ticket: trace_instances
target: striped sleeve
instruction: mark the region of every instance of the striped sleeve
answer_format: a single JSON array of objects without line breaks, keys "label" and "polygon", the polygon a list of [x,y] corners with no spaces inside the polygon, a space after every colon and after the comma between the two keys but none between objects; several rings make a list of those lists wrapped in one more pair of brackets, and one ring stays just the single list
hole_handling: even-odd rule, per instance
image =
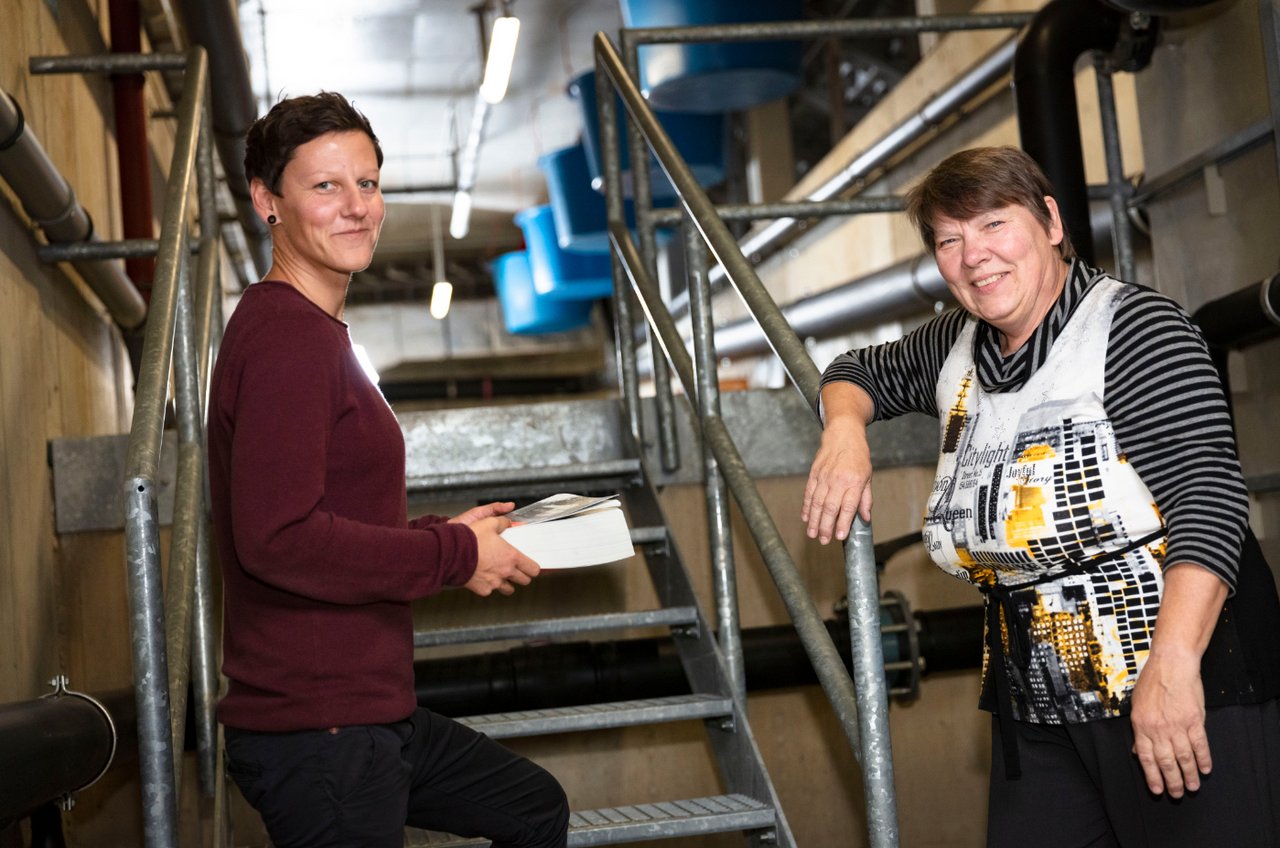
[{"label": "striped sleeve", "polygon": [[1151,492],[1168,526],[1168,542],[1165,564],[1195,563],[1215,572],[1233,591],[1248,513],[1248,498],[1237,456],[1231,419],[1221,383],[1204,341],[1186,314],[1171,300],[1150,289],[1135,287],[1134,293],[1118,306],[1107,346],[1105,402],[1119,445]]},{"label": "striped sleeve", "polygon": [[835,382],[853,383],[866,391],[873,400],[875,411],[874,420],[885,420],[911,412],[920,412],[937,417],[936,383],[943,364],[967,317],[963,310],[955,309],[935,318],[898,340],[841,354],[823,371],[822,386]]}]

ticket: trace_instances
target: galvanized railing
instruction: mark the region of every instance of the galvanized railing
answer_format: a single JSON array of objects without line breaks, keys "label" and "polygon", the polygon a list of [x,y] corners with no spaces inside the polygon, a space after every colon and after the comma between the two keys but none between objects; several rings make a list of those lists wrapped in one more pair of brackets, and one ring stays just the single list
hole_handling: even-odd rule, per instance
[{"label": "galvanized railing", "polygon": [[[621,31],[622,56],[603,32],[595,36],[597,103],[610,234],[614,258],[614,301],[618,364],[623,397],[633,434],[642,441],[637,356],[629,287],[643,311],[651,341],[660,462],[667,471],[679,465],[668,366],[674,371],[692,408],[703,443],[713,575],[721,647],[739,698],[744,690],[726,489],[731,489],[821,683],[862,768],[870,845],[880,848],[898,845],[898,834],[878,593],[870,525],[858,519],[844,548],[854,662],[852,680],[720,415],[708,250],[718,264],[714,270],[734,286],[798,390],[817,413],[820,376],[810,356],[759,279],[721,215],[695,179],[637,87],[639,43],[805,38],[1021,27],[1030,18],[1026,13],[851,21],[732,25]],[[656,283],[655,225],[672,222],[673,212],[653,210],[648,161],[651,150],[677,192],[686,229],[688,300],[694,351],[692,359]],[[814,216],[897,210],[898,202],[835,200],[838,188],[802,203],[777,204],[776,214]],[[625,105],[638,239],[625,223],[615,96]],[[944,108],[957,110],[1006,70],[1013,53],[1011,40],[968,76],[978,80],[963,87]],[[780,243],[798,222],[787,217],[764,231],[769,246]],[[907,144],[899,136],[919,137],[931,124],[921,116],[920,125],[895,134],[887,148],[896,152]],[[733,217],[762,218],[769,215],[732,207]],[[877,167],[887,160],[889,153],[875,158]],[[870,165],[855,161],[864,176]]]},{"label": "galvanized railing", "polygon": [[[219,297],[219,234],[207,98],[207,58],[202,47],[188,51],[172,162],[167,183],[157,259],[126,460],[126,560],[131,620],[145,845],[167,848],[178,845],[178,808],[188,683],[192,682],[195,696],[201,785],[207,795],[216,791],[217,737],[212,714],[217,685],[204,467],[203,404]],[[157,476],[171,373],[174,385],[179,448],[174,514],[169,557],[167,599],[162,592]],[[192,186],[197,186],[200,235],[194,287],[189,234],[195,221]]]},{"label": "galvanized railing", "polygon": [[[144,837],[149,848],[175,848],[179,843],[178,798],[182,769],[188,686],[194,692],[200,785],[203,792],[216,797],[215,845],[224,846],[226,804],[219,770],[220,744],[213,712],[218,684],[216,659],[218,651],[212,588],[204,449],[204,408],[212,353],[220,331],[220,226],[216,201],[207,53],[198,45],[181,54],[154,53],[32,57],[31,73],[131,73],[184,70],[159,240],[143,239],[47,246],[40,251],[44,261],[157,256],[126,456],[124,489],[126,562]],[[162,572],[158,507],[158,471],[172,376],[178,435],[178,464],[166,588]],[[199,212],[198,256],[193,284],[191,235]]]}]

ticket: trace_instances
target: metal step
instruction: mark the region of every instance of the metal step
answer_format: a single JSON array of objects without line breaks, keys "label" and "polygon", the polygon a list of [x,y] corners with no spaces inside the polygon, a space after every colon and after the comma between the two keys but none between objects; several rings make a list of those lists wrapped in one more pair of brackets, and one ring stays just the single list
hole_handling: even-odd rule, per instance
[{"label": "metal step", "polygon": [[475,716],[457,719],[462,723],[493,738],[512,738],[566,732],[593,730],[685,720],[724,717],[732,714],[733,707],[731,699],[713,695],[684,695],[678,696]]},{"label": "metal step", "polygon": [[[776,821],[775,811],[771,806],[746,795],[734,794],[579,811],[571,814],[567,843],[570,848],[628,843],[734,831],[748,831],[774,828]],[[484,840],[468,839],[410,829],[405,846],[439,848],[479,848],[490,844]]]},{"label": "metal step", "polygon": [[697,610],[690,606],[679,606],[660,609],[581,616],[439,629],[414,632],[414,648],[463,644],[512,639],[551,638],[584,633],[654,626],[684,626],[697,623]]}]

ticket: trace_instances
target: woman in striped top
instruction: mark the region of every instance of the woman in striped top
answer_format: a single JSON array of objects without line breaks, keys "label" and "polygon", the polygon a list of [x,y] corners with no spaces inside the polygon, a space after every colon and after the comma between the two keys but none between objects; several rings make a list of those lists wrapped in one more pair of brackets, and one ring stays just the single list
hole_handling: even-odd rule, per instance
[{"label": "woman in striped top", "polygon": [[872,502],[865,424],[913,411],[937,415],[940,421],[940,466],[924,519],[924,543],[940,568],[977,586],[987,599],[987,630],[981,706],[994,714],[988,844],[1056,846],[1280,845],[1280,604],[1270,572],[1247,525],[1248,506],[1224,394],[1202,338],[1178,305],[1153,290],[1115,280],[1075,258],[1047,180],[1032,159],[1014,148],[984,148],[957,153],[938,166],[909,196],[908,211],[961,309],[941,315],[898,341],[841,355],[823,377],[824,434],[806,486],[802,518],[819,542],[845,538],[856,514],[869,521]]}]

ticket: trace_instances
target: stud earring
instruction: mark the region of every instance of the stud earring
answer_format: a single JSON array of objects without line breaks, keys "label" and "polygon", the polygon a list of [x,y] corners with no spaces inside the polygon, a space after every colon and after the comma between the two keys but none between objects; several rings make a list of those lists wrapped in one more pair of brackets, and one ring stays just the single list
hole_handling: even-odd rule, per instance
[{"label": "stud earring", "polygon": [[268,215],[267,221],[269,225],[275,225],[279,222],[275,215]]}]

